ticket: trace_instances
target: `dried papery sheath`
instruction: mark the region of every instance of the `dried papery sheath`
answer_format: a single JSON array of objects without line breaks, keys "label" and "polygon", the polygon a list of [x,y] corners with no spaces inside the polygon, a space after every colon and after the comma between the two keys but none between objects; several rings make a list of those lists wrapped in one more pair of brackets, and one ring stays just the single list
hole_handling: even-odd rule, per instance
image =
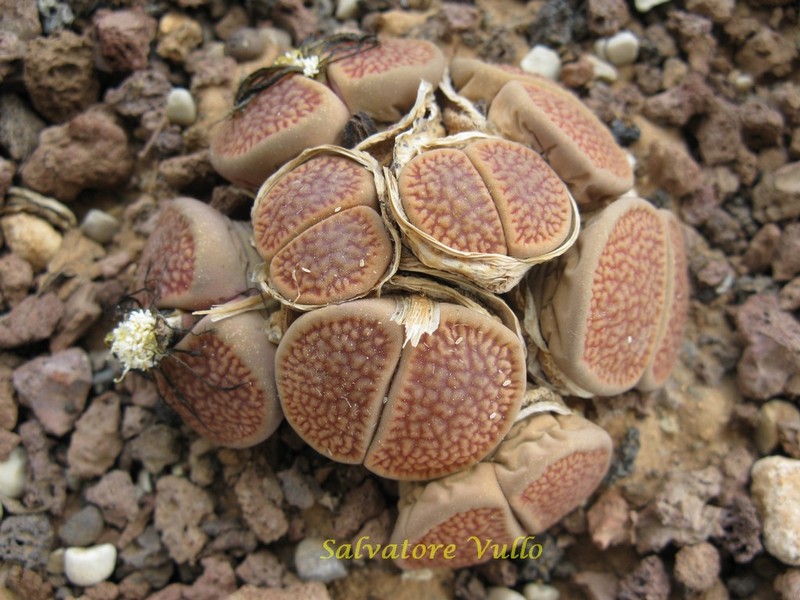
[{"label": "dried papery sheath", "polygon": [[539,155],[525,146],[479,132],[466,132],[443,138],[419,135],[412,131],[399,137],[393,169],[385,169],[389,195],[389,205],[407,244],[420,261],[430,267],[446,273],[455,273],[492,292],[499,293],[507,292],[515,286],[531,266],[553,259],[567,251],[579,234],[580,218],[577,205],[564,184]]},{"label": "dried papery sheath", "polygon": [[399,237],[388,216],[385,204],[386,190],[382,172],[375,159],[363,152],[332,146],[322,146],[305,151],[269,178],[260,189],[252,210],[255,247],[264,262],[256,271],[255,281],[266,294],[295,309],[306,310],[363,297],[381,288],[397,269],[400,251]]}]

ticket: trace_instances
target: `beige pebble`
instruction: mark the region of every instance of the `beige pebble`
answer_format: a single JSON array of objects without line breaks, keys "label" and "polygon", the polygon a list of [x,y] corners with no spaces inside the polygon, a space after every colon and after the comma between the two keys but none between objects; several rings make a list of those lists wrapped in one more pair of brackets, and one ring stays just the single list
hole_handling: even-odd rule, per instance
[{"label": "beige pebble", "polygon": [[550,48],[542,45],[536,45],[523,57],[520,63],[520,68],[527,72],[540,75],[552,80],[558,80],[561,70],[562,62],[558,53]]},{"label": "beige pebble", "polygon": [[787,565],[800,566],[800,460],[777,456],[771,456],[758,460],[754,465],[751,472],[752,478],[751,492],[753,501],[757,508],[763,525],[763,540],[766,551]]},{"label": "beige pebble", "polygon": [[64,571],[68,579],[72,584],[80,586],[91,586],[106,580],[113,572],[116,564],[117,552],[115,547],[109,543],[84,548],[78,547],[67,548],[64,553]]},{"label": "beige pebble", "polygon": [[191,125],[195,122],[197,115],[197,108],[192,94],[186,88],[173,88],[167,97],[165,113],[170,123],[182,126],[187,126]]},{"label": "beige pebble", "polygon": [[2,220],[2,229],[6,243],[14,253],[31,264],[36,271],[43,270],[59,249],[62,241],[62,236],[55,228],[46,221],[30,214],[22,213],[7,215]]},{"label": "beige pebble", "polygon": [[202,28],[199,22],[181,13],[171,12],[164,15],[159,22],[157,53],[162,57],[175,62],[181,63],[185,61],[192,50],[201,44],[203,39]]},{"label": "beige pebble", "polygon": [[756,445],[760,453],[766,455],[773,451],[779,445],[779,434],[778,432],[779,424],[794,421],[800,421],[800,410],[792,404],[788,402],[780,400],[772,400],[761,406],[759,410],[755,436]]},{"label": "beige pebble", "polygon": [[120,228],[120,223],[116,218],[104,211],[92,208],[86,214],[80,226],[84,234],[91,239],[101,244],[104,244],[110,241]]}]

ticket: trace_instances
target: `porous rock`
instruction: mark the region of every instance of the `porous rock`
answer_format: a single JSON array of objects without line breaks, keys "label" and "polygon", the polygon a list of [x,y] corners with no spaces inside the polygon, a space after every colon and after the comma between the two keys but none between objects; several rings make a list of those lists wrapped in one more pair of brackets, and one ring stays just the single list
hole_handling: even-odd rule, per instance
[{"label": "porous rock", "polygon": [[652,555],[643,559],[632,572],[621,579],[619,585],[618,600],[666,600],[669,596],[670,589],[669,578],[662,561],[658,556]]},{"label": "porous rock", "polygon": [[82,349],[75,347],[47,356],[37,357],[14,370],[13,383],[22,404],[31,408],[46,431],[54,436],[62,436],[71,430],[76,420],[83,411],[91,385],[92,373],[89,358]]},{"label": "porous rock", "polygon": [[156,50],[159,55],[169,60],[179,63],[185,62],[190,52],[202,42],[203,37],[202,28],[199,22],[184,14],[176,12],[170,12],[161,17],[158,27],[158,42]]},{"label": "porous rock", "polygon": [[758,230],[751,240],[748,248],[743,257],[743,263],[751,273],[756,273],[767,269],[771,264],[781,236],[781,231],[779,227],[773,223],[768,223]]},{"label": "porous rock", "polygon": [[119,432],[120,418],[120,400],[116,393],[110,392],[94,398],[90,406],[78,420],[71,438],[67,456],[71,476],[87,479],[102,475],[113,465],[122,449],[122,440]]},{"label": "porous rock", "polygon": [[746,72],[757,78],[767,74],[782,77],[791,72],[793,60],[797,57],[797,49],[789,37],[781,34],[767,27],[763,27],[747,40],[735,56],[736,63]]},{"label": "porous rock", "polygon": [[21,177],[27,186],[43,194],[52,196],[66,202],[74,200],[82,190],[89,188],[109,189],[122,184],[127,181],[133,169],[133,156],[129,147],[126,133],[110,116],[101,110],[90,110],[75,117],[65,125],[48,128],[42,132],[39,146],[21,170]]},{"label": "porous rock", "polygon": [[178,431],[164,424],[155,424],[145,430],[130,442],[128,448],[133,458],[140,461],[151,474],[158,474],[167,466],[177,463],[180,459],[180,435]]},{"label": "porous rock", "polygon": [[588,0],[586,6],[588,27],[590,32],[598,36],[608,36],[614,34],[627,25],[630,20],[630,15],[627,4],[622,0]]},{"label": "porous rock", "polygon": [[800,224],[793,223],[786,226],[781,235],[776,249],[776,253],[773,264],[773,278],[777,281],[788,281],[800,272]]},{"label": "porous rock", "polygon": [[227,597],[227,600],[330,600],[330,596],[324,584],[320,582],[308,582],[295,584],[285,588],[261,588],[250,585],[246,585],[240,588],[234,593]]},{"label": "porous rock", "polygon": [[779,294],[779,304],[780,308],[786,311],[793,311],[800,308],[800,277],[796,277],[783,286]]},{"label": "porous rock", "polygon": [[21,303],[27,297],[33,282],[33,270],[30,264],[15,253],[8,253],[0,257],[0,302],[5,303],[9,307],[13,307]]},{"label": "porous rock", "polygon": [[29,515],[14,515],[4,518],[0,524],[0,560],[15,563],[19,563],[30,569],[42,568],[46,564],[54,539],[54,533],[49,518],[42,514],[33,514]]},{"label": "porous rock", "polygon": [[204,490],[194,485],[184,478],[170,475],[159,479],[156,487],[155,526],[160,531],[163,542],[169,551],[170,556],[178,563],[194,562],[207,541],[208,537],[199,526],[202,520],[213,512],[214,507],[212,497]]},{"label": "porous rock", "polygon": [[683,81],[679,86],[671,87],[660,93],[645,100],[644,113],[647,117],[657,122],[677,126],[683,126],[695,115],[701,114],[707,110],[712,94],[710,89],[702,77],[696,74],[692,74]]},{"label": "porous rock", "polygon": [[128,472],[120,470],[114,470],[107,473],[95,484],[86,490],[86,499],[99,507],[102,511],[104,520],[118,528],[123,528],[137,516],[139,510],[136,489]]},{"label": "porous rock", "polygon": [[257,465],[253,464],[248,465],[242,473],[234,486],[234,490],[245,520],[262,543],[271,543],[286,533],[289,527],[288,521],[281,507],[283,496],[278,480],[267,464],[261,462]]},{"label": "porous rock", "polygon": [[738,383],[740,391],[746,396],[757,399],[764,400],[783,393],[794,395],[800,394],[800,324],[793,315],[780,309],[776,295],[765,293],[751,296],[736,312],[735,319],[739,334],[746,346],[738,365]]},{"label": "porous rock", "polygon": [[33,104],[37,111],[50,121],[62,122],[76,115],[98,99],[99,91],[99,82],[94,75],[93,62],[93,49],[91,41],[88,37],[78,35],[68,30],[63,30],[47,37],[39,37],[29,42],[25,57],[24,82]]},{"label": "porous rock", "polygon": [[773,172],[764,172],[761,179],[753,190],[753,217],[760,222],[777,222],[797,218],[800,214],[800,162],[786,163]]},{"label": "porous rock", "polygon": [[653,183],[677,198],[687,195],[697,190],[702,185],[702,174],[699,166],[681,143],[664,139],[654,139],[648,148],[648,157],[646,163],[649,175]]},{"label": "porous rock", "polygon": [[782,138],[785,124],[783,115],[777,110],[769,106],[767,102],[760,98],[751,98],[740,106],[740,116],[743,140],[750,149],[757,150],[768,147],[779,146],[782,142]]},{"label": "porous rock", "polygon": [[736,106],[723,100],[717,99],[712,105],[707,116],[702,120],[696,131],[699,150],[703,163],[710,166],[729,163],[737,159],[741,142],[741,129],[739,119],[739,112]]},{"label": "porous rock", "polygon": [[764,545],[767,552],[788,565],[800,566],[800,460],[777,456],[771,456],[759,460],[753,465],[751,492],[763,524]]},{"label": "porous rock", "polygon": [[98,41],[98,49],[105,65],[110,71],[123,72],[139,70],[147,67],[150,44],[155,37],[157,21],[140,9],[112,11],[101,9],[95,15],[93,20]]}]

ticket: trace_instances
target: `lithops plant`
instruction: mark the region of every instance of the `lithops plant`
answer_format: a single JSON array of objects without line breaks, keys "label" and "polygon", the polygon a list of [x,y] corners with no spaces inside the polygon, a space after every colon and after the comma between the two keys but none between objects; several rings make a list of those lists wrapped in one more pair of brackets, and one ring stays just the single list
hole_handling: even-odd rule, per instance
[{"label": "lithops plant", "polygon": [[310,43],[279,58],[272,67],[257,71],[243,81],[237,93],[234,109],[214,130],[210,151],[211,163],[219,173],[234,183],[254,189],[258,188],[267,177],[306,148],[342,142],[345,128],[352,114],[358,113],[376,121],[394,121],[411,108],[421,81],[430,77],[432,85],[437,85],[445,68],[445,60],[440,50],[431,43],[420,40],[377,39],[373,36],[339,35]]},{"label": "lithops plant", "polygon": [[188,310],[206,309],[213,304],[226,302],[253,287],[248,274],[259,260],[249,241],[253,233],[249,223],[233,221],[203,202],[187,197],[182,197],[165,202],[142,254],[136,278],[136,287],[142,297],[142,304],[165,308]]},{"label": "lithops plant", "polygon": [[549,260],[565,252],[578,236],[580,219],[577,206],[564,183],[538,153],[521,144],[475,132],[428,140],[418,145],[407,161],[396,156],[394,172],[388,175],[392,213],[413,253],[426,265],[447,273],[456,273],[492,292],[506,292],[513,288],[532,265]]},{"label": "lithops plant", "polygon": [[582,396],[614,395],[638,386],[649,389],[662,385],[674,365],[686,317],[688,298],[688,285],[682,236],[673,215],[637,197],[626,197],[615,202],[588,221],[576,245],[560,259],[542,267],[528,282],[529,305],[526,310],[525,326],[539,350],[538,365],[547,380],[569,393]]},{"label": "lithops plant", "polygon": [[519,409],[525,387],[525,353],[518,333],[477,306],[463,306],[415,294],[400,294],[333,305],[302,315],[286,330],[276,355],[276,373],[280,399],[288,422],[308,444],[322,454],[340,462],[365,465],[369,470],[391,479],[412,480],[432,479],[466,468],[491,452],[508,432]]},{"label": "lithops plant", "polygon": [[633,187],[633,171],[625,153],[616,143],[608,128],[575,96],[559,85],[547,79],[510,68],[487,64],[477,60],[455,59],[450,66],[454,83],[460,94],[473,101],[488,103],[488,127],[506,138],[524,143],[543,155],[569,187],[581,207],[596,207],[625,193]]},{"label": "lithops plant", "polygon": [[[391,543],[405,546],[410,550],[396,563],[403,568],[439,567],[460,568],[497,558],[520,557],[525,536],[541,533],[587,500],[604,478],[610,464],[612,446],[610,437],[603,429],[577,415],[538,414],[517,423],[490,459],[467,470],[427,483],[402,485],[398,519],[390,539]],[[452,557],[446,557],[442,551],[448,545],[453,545]],[[425,550],[414,554],[414,546]],[[438,553],[431,551],[438,546]]]},{"label": "lithops plant", "polygon": [[255,273],[255,281],[270,295],[296,308],[308,309],[361,297],[379,288],[397,269],[400,252],[400,239],[384,214],[385,186],[381,169],[375,160],[366,153],[327,146],[309,150],[283,167],[266,181],[259,191],[252,210],[255,246],[264,263]]}]

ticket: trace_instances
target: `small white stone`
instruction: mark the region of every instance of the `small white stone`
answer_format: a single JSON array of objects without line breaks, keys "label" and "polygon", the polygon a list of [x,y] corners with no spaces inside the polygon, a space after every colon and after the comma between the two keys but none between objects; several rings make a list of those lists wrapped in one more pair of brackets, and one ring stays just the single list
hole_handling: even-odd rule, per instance
[{"label": "small white stone", "polygon": [[526,600],[524,595],[509,588],[496,586],[497,587],[489,587],[487,595],[487,600]]},{"label": "small white stone", "polygon": [[330,551],[323,546],[324,540],[316,538],[308,538],[301,541],[297,546],[295,552],[295,566],[301,579],[305,581],[319,581],[325,583],[347,576],[347,568],[343,561],[335,556],[330,556]]},{"label": "small white stone", "polygon": [[635,0],[634,4],[636,8],[639,13],[645,13],[649,11],[656,6],[669,2],[671,0]]},{"label": "small white stone", "polygon": [[526,600],[560,600],[560,593],[558,589],[548,585],[536,583],[529,583],[524,586],[523,590],[523,594]]},{"label": "small white stone", "polygon": [[604,54],[603,58],[615,66],[621,66],[631,64],[636,61],[638,55],[639,45],[639,41],[636,35],[629,31],[622,31],[605,41],[603,46]]},{"label": "small white stone", "polygon": [[92,208],[86,214],[80,226],[84,234],[91,239],[101,244],[104,244],[110,241],[120,228],[120,223],[116,218],[104,211]]},{"label": "small white stone", "polygon": [[752,480],[751,493],[753,501],[759,513],[763,526],[763,540],[766,551],[787,565],[800,566],[800,460],[777,456],[769,456],[755,462],[751,471]]},{"label": "small white stone", "polygon": [[337,0],[337,6],[335,15],[337,19],[344,21],[345,20],[351,19],[356,17],[358,10],[358,0]]},{"label": "small white stone", "polygon": [[557,80],[561,71],[561,59],[558,53],[548,47],[541,45],[536,45],[523,57],[520,63],[520,67],[527,72],[540,75],[552,80]]},{"label": "small white stone", "polygon": [[166,116],[170,123],[182,126],[189,126],[195,122],[197,115],[197,108],[194,99],[189,91],[183,88],[173,88],[168,95],[166,105]]},{"label": "small white stone", "polygon": [[611,83],[617,81],[618,77],[617,71],[614,66],[593,55],[589,54],[588,53],[587,58],[592,65],[595,79],[605,81]]},{"label": "small white stone", "polygon": [[729,75],[728,78],[731,84],[735,87],[738,92],[742,93],[749,92],[754,87],[755,83],[754,78],[750,75],[737,70],[732,70]]},{"label": "small white stone", "polygon": [[116,563],[117,551],[114,545],[108,543],[89,547],[71,547],[66,549],[64,553],[64,571],[68,579],[72,584],[84,587],[95,585],[107,579],[113,573]]},{"label": "small white stone", "polygon": [[23,494],[27,465],[27,454],[23,446],[18,446],[11,451],[7,460],[0,462],[0,494],[9,498],[18,498]]}]

